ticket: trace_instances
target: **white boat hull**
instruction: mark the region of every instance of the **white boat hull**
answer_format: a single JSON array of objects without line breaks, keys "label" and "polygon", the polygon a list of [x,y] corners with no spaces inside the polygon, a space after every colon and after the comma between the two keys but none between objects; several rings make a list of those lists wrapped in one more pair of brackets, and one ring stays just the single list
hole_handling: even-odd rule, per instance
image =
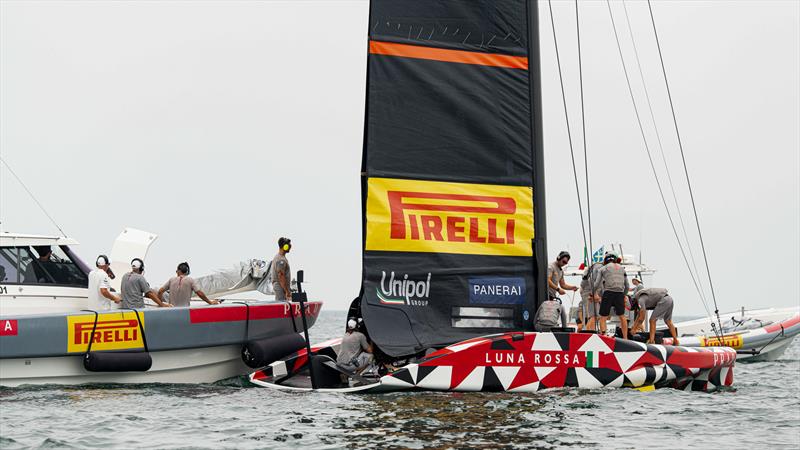
[{"label": "white boat hull", "polygon": [[83,355],[37,358],[0,359],[0,377],[4,386],[13,387],[24,385],[58,384],[66,385],[120,383],[209,383],[249,373],[253,370],[244,364],[241,357],[241,345],[227,345],[223,346],[167,351],[151,352],[152,368],[146,372],[88,372],[83,367]]},{"label": "white boat hull", "polygon": [[[722,337],[722,345],[732,347],[738,351],[737,360],[750,362],[771,361],[779,359],[793,340],[800,332],[800,308],[772,308],[719,314],[725,328]],[[721,345],[711,325],[716,324],[717,320],[710,318],[702,318],[674,324],[678,330],[681,345],[692,347],[704,347]],[[759,325],[739,329],[725,326],[733,321],[737,321],[743,324],[754,323]],[[671,338],[665,338],[665,343],[672,343]]]}]

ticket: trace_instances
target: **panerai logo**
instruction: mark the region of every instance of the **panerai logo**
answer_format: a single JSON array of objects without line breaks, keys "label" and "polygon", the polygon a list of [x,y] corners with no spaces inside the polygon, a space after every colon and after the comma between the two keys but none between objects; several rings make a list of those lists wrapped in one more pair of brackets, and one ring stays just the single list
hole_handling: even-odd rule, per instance
[{"label": "panerai logo", "polygon": [[526,286],[525,279],[520,277],[487,277],[483,278],[472,278],[468,279],[470,291],[469,295],[470,303],[491,304],[524,304],[526,299]]},{"label": "panerai logo", "polygon": [[377,290],[377,296],[381,304],[417,306],[427,306],[430,293],[430,289],[431,273],[428,273],[425,280],[417,280],[409,279],[409,275],[405,274],[401,277],[392,270],[388,276],[386,272],[382,271],[381,283]]}]

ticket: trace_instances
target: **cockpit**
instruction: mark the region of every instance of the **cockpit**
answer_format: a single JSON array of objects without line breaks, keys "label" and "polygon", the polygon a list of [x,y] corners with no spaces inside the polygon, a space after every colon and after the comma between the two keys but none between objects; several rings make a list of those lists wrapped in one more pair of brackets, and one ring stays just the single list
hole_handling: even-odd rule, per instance
[{"label": "cockpit", "polygon": [[89,268],[65,245],[20,245],[16,246],[0,247],[0,284],[47,285],[53,285],[77,287],[87,287]]}]

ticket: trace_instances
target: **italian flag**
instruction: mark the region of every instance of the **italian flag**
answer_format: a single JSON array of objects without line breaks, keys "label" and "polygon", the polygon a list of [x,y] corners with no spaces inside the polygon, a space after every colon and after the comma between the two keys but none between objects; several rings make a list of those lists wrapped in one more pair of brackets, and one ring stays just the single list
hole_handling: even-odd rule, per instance
[{"label": "italian flag", "polygon": [[586,359],[585,368],[599,368],[599,360],[600,352],[594,351],[586,351]]}]

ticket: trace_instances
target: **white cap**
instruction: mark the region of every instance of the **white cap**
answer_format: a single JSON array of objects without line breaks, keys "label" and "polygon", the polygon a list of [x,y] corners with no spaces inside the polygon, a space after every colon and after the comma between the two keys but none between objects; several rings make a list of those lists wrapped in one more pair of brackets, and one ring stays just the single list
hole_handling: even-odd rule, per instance
[{"label": "white cap", "polygon": [[357,323],[356,320],[352,319],[349,319],[347,323],[347,328],[350,329],[354,329],[357,327]]},{"label": "white cap", "polygon": [[142,264],[140,260],[136,259],[137,260],[133,260],[131,264],[131,267],[135,269],[140,269],[142,266]]}]

